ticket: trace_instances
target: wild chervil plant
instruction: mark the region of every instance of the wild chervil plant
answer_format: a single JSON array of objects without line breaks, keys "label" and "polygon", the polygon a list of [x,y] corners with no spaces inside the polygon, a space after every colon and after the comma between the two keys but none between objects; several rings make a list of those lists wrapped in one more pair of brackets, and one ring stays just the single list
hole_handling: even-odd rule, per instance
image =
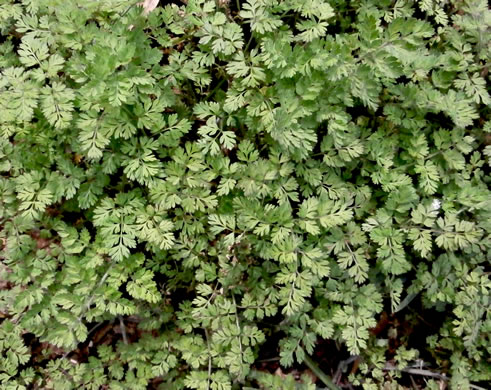
[{"label": "wild chervil plant", "polygon": [[[324,383],[334,389],[333,371],[322,367],[322,355],[357,356],[356,365],[335,381],[371,389],[402,389],[412,364],[419,361],[434,377],[423,377],[426,388],[436,389],[447,380],[452,389],[468,389],[490,380],[490,256],[491,206],[489,170],[491,126],[487,86],[491,15],[485,0],[330,0],[164,1],[147,16],[133,0],[3,0],[0,6],[0,235],[2,242],[0,309],[0,388],[5,389],[315,389],[312,379],[274,376],[257,361],[277,356],[283,370],[306,363]],[[101,341],[103,326],[114,335]],[[390,329],[381,330],[383,318],[389,318]],[[421,332],[411,336],[403,330],[413,327]]]}]

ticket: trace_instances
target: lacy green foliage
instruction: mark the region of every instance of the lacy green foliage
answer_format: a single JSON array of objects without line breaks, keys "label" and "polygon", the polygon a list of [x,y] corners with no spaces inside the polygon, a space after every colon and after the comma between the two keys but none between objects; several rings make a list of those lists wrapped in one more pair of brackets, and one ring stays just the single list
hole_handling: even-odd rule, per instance
[{"label": "lacy green foliage", "polygon": [[[491,205],[489,182],[490,135],[488,77],[490,11],[485,0],[443,1],[248,0],[240,2],[197,0],[164,4],[144,17],[141,7],[128,0],[5,0],[0,6],[0,235],[3,245],[1,273],[0,386],[5,389],[145,389],[150,385],[164,389],[315,388],[306,377],[301,384],[253,369],[266,338],[279,339],[277,355],[283,368],[305,361],[321,339],[335,340],[361,359],[360,371],[350,379],[366,388],[396,388],[400,371],[383,371],[388,358],[401,370],[424,352],[427,364],[448,374],[452,388],[467,389],[472,381],[489,381],[490,289],[489,269]],[[372,332],[382,311],[414,313],[417,307],[438,312],[440,323],[425,343],[433,357],[404,337],[395,356],[387,355],[387,339]],[[113,322],[121,328],[121,338],[117,343],[92,347],[88,361],[77,361],[70,353],[91,340],[94,325]],[[31,356],[24,333],[64,353]],[[126,335],[124,323],[137,323],[138,332]]]}]

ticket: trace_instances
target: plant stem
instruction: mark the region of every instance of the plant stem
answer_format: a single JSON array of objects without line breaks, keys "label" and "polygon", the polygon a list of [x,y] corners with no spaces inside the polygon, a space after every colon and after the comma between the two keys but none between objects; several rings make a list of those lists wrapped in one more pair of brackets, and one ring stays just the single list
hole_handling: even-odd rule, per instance
[{"label": "plant stem", "polygon": [[207,96],[206,96],[204,100],[206,101],[211,97],[212,97],[217,90],[222,86],[225,81],[227,81],[226,79],[222,79],[211,92],[209,92]]},{"label": "plant stem", "polygon": [[123,339],[123,341],[125,345],[128,345],[128,340],[127,336],[126,329],[122,316],[119,316],[120,326]]},{"label": "plant stem", "polygon": [[305,355],[304,362],[312,371],[329,389],[334,390],[340,390],[340,388],[336,385],[334,383],[331,378],[324,373],[311,358],[307,355]]}]

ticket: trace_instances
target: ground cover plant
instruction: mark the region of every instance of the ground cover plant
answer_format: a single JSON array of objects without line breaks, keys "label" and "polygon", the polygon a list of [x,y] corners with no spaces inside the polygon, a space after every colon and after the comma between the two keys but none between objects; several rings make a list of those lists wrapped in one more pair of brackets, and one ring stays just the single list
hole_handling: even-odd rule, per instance
[{"label": "ground cover plant", "polygon": [[380,388],[479,389],[491,381],[490,260],[491,206],[489,169],[491,129],[488,86],[491,14],[485,0],[333,0],[161,1],[153,11],[132,0],[3,0],[0,4],[0,389],[251,389]]}]

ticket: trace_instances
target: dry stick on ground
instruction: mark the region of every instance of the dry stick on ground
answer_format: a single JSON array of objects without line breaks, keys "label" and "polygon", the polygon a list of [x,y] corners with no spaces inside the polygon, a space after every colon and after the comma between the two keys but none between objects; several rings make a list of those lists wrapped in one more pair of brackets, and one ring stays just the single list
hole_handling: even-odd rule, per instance
[{"label": "dry stick on ground", "polygon": [[[392,365],[386,365],[383,370],[386,371],[398,371],[414,375],[424,376],[436,378],[447,381],[451,378],[450,377],[434,372],[428,370],[413,368],[408,368],[400,369]],[[469,387],[473,389],[480,390],[487,390],[477,385],[470,384]]]}]

